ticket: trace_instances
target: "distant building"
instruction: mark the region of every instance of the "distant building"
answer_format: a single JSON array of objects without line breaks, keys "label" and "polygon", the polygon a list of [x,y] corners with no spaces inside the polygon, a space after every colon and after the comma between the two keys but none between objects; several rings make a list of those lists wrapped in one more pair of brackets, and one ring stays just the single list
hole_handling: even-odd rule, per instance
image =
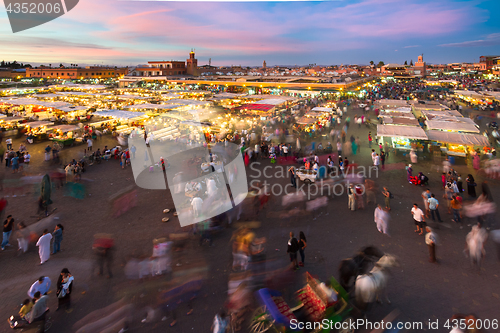
[{"label": "distant building", "polygon": [[142,76],[146,77],[157,76],[166,76],[187,75],[198,76],[198,71],[197,60],[195,57],[195,52],[191,50],[189,58],[186,62],[182,61],[149,61],[147,66],[141,65],[137,67],[132,71],[130,75],[135,76]]},{"label": "distant building", "polygon": [[128,74],[128,67],[123,68],[101,67],[93,67],[93,66],[84,68],[74,67],[58,67],[56,68],[44,66],[32,68],[26,68],[26,77],[39,78],[45,78],[76,79],[98,79],[115,78]]},{"label": "distant building", "polygon": [[417,77],[425,77],[427,73],[426,72],[426,64],[423,60],[423,55],[419,55],[417,61],[412,68],[413,72],[412,74]]},{"label": "distant building", "polygon": [[491,70],[494,66],[495,65],[499,64],[500,56],[498,55],[494,55],[496,56],[481,56],[478,63],[483,64],[481,68],[484,68],[483,71],[487,71]]},{"label": "distant building", "polygon": [[4,68],[0,68],[0,79],[17,79],[24,78],[26,75],[26,69],[18,69]]},{"label": "distant building", "polygon": [[403,77],[408,76],[406,69],[407,68],[403,65],[392,63],[381,66],[380,75],[384,76]]}]

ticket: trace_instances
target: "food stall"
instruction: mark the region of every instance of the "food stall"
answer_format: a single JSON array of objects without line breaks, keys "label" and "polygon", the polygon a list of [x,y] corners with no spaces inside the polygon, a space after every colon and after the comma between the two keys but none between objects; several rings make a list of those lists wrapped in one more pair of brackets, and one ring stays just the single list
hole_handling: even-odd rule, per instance
[{"label": "food stall", "polygon": [[35,121],[33,122],[29,122],[25,124],[26,132],[25,134],[30,137],[34,140],[38,141],[42,141],[48,139],[47,128],[49,126],[54,124],[53,122],[45,121]]},{"label": "food stall", "polygon": [[120,110],[104,110],[100,111],[97,111],[93,113],[96,116],[115,119],[112,126],[115,127],[115,131],[119,133],[128,134],[137,127],[134,126],[144,121],[147,117],[146,113]]},{"label": "food stall", "polygon": [[4,136],[13,136],[18,134],[18,127],[23,125],[22,124],[22,123],[27,121],[25,117],[1,117],[0,120],[0,127],[4,134]]},{"label": "food stall", "polygon": [[392,125],[383,125],[379,124],[377,127],[377,136],[382,139],[378,141],[384,145],[386,141],[392,148],[399,150],[411,150],[412,148],[423,149],[422,140],[427,140],[427,136],[422,128],[417,126],[408,126],[402,125],[398,126]]},{"label": "food stall", "polygon": [[488,151],[490,146],[488,139],[484,136],[476,134],[471,134],[431,130],[426,132],[429,140],[433,141],[433,146],[441,150],[445,154],[450,156],[467,157],[467,155],[479,148],[484,152]]},{"label": "food stall", "polygon": [[47,132],[52,132],[49,135],[49,139],[60,144],[64,146],[72,146],[76,142],[82,142],[82,137],[78,137],[77,132],[81,130],[80,126],[74,125],[56,125],[47,128]]}]

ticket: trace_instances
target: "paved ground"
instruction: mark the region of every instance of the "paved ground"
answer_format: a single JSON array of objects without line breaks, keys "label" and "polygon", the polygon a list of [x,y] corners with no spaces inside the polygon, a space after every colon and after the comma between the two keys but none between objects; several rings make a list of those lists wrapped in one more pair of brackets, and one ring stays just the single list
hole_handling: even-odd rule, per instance
[{"label": "paved ground", "polygon": [[[32,247],[28,253],[18,256],[12,248],[0,253],[0,286],[4,301],[0,305],[0,317],[6,318],[17,311],[30,285],[41,275],[48,275],[55,284],[59,271],[66,266],[75,276],[72,313],[52,312],[52,332],[74,332],[73,324],[92,311],[106,306],[128,294],[135,295],[133,301],[136,306],[135,317],[131,324],[131,332],[208,332],[214,315],[223,305],[226,298],[228,277],[232,261],[230,240],[231,228],[214,236],[215,247],[199,247],[196,240],[191,241],[184,251],[174,254],[175,273],[181,274],[186,267],[208,267],[208,278],[203,288],[203,294],[194,303],[195,314],[189,317],[180,314],[177,326],[170,328],[168,322],[156,321],[144,324],[140,322],[147,305],[156,303],[156,290],[168,287],[168,279],[164,277],[141,281],[127,281],[122,267],[129,257],[148,257],[152,250],[152,239],[180,230],[178,222],[173,216],[170,223],[162,223],[163,209],[174,207],[168,191],[137,189],[138,205],[116,219],[112,217],[110,197],[133,184],[131,168],[123,170],[115,160],[88,167],[82,182],[86,188],[85,200],[65,196],[65,187],[55,190],[53,199],[60,221],[66,227],[61,252],[54,256],[43,266],[36,266],[38,259],[36,248]],[[382,236],[376,229],[373,219],[373,204],[364,210],[352,212],[347,209],[347,196],[330,198],[327,206],[309,215],[279,219],[276,212],[282,211],[279,198],[273,198],[257,219],[262,222],[262,227],[256,231],[258,235],[267,237],[267,256],[275,268],[287,265],[286,246],[289,231],[304,231],[307,236],[306,267],[297,271],[288,292],[299,289],[303,272],[308,271],[324,279],[332,275],[338,277],[337,267],[341,259],[348,257],[363,246],[372,244],[398,256],[402,267],[393,270],[388,292],[393,305],[376,305],[368,315],[369,320],[380,320],[394,308],[400,309],[407,320],[416,321],[440,320],[441,324],[455,313],[474,313],[482,319],[500,319],[498,315],[500,265],[497,260],[494,244],[490,242],[486,245],[487,256],[480,272],[473,270],[462,253],[468,228],[460,229],[454,225],[437,231],[441,241],[436,253],[441,264],[427,263],[427,249],[423,236],[415,235],[410,209],[413,202],[421,203],[422,188],[407,184],[404,166],[407,157],[391,155],[388,161],[388,170],[380,172],[376,181],[379,186],[388,186],[395,196],[392,205],[390,230],[393,237]],[[116,254],[113,267],[115,276],[111,279],[93,276],[91,272],[93,257],[91,248],[93,235],[100,232],[111,233],[116,237]],[[36,222],[36,195],[32,193],[22,197],[18,191],[15,198],[4,188],[4,193],[9,195],[7,213],[30,224]],[[442,195],[440,175],[433,167],[433,161],[425,159],[414,165],[414,172],[423,171],[430,177],[430,189],[439,199]],[[371,160],[366,138],[368,129],[352,127],[348,133],[360,137],[364,144],[359,155],[350,157],[351,164],[369,165]],[[29,146],[33,162],[28,173],[41,175],[51,168],[42,158],[43,143]],[[67,160],[81,153],[83,147],[64,148],[63,158]],[[491,181],[490,185],[494,198],[500,197],[497,181]],[[113,140],[105,137],[104,142],[96,142],[94,147],[113,146]],[[463,175],[475,172],[464,165],[457,165],[456,169]],[[50,308],[54,310],[57,302],[53,291],[50,295]],[[273,179],[271,183],[287,184],[289,180],[285,178]],[[19,178],[5,169],[5,180]],[[442,217],[449,221],[451,217],[441,208]],[[6,333],[9,329],[5,321],[0,331]],[[249,177],[256,176],[252,170],[246,170]],[[349,110],[351,117],[361,110]],[[264,160],[260,168],[272,164]],[[377,202],[382,202],[382,195],[378,193]],[[442,327],[435,332],[448,332]],[[248,218],[255,219],[246,211]]]}]

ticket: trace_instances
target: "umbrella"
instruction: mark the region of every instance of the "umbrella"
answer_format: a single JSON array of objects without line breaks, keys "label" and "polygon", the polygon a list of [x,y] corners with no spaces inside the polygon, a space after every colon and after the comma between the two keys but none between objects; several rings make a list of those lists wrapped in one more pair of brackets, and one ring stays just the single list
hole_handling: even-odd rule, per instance
[{"label": "umbrella", "polygon": [[47,214],[47,210],[49,205],[52,204],[51,195],[51,183],[50,178],[48,174],[47,174],[43,177],[41,185],[41,198],[42,204],[45,209],[46,214]]}]

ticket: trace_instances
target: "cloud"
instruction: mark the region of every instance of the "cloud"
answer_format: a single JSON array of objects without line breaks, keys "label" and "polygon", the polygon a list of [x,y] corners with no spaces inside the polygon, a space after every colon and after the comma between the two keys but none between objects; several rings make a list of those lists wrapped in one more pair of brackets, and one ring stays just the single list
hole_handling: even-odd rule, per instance
[{"label": "cloud", "polygon": [[412,45],[408,46],[404,46],[403,48],[407,49],[408,48],[413,48],[422,47],[419,45]]},{"label": "cloud", "polygon": [[[16,38],[31,38],[15,40],[14,36],[0,30],[0,39],[9,39],[1,45],[9,45],[9,50],[20,55],[25,59],[59,57],[65,59],[78,58],[69,62],[144,62],[155,59],[184,59],[191,48],[195,48],[200,64],[212,57],[214,63],[240,60],[242,64],[256,64],[265,59],[270,63],[286,63],[290,58],[296,63],[325,62],[355,62],[384,50],[417,47],[426,40],[437,36],[449,38],[455,34],[465,32],[487,16],[487,10],[478,8],[476,3],[450,0],[373,0],[275,3],[263,2],[240,3],[236,2],[196,2],[120,1],[118,7],[116,1],[86,0],[62,17],[47,24],[15,35]],[[401,48],[402,43],[411,44]]]},{"label": "cloud", "polygon": [[483,47],[500,45],[500,33],[494,33],[486,36],[486,38],[484,39],[454,43],[442,44],[438,46],[445,47],[468,47],[466,48],[475,47]]}]

